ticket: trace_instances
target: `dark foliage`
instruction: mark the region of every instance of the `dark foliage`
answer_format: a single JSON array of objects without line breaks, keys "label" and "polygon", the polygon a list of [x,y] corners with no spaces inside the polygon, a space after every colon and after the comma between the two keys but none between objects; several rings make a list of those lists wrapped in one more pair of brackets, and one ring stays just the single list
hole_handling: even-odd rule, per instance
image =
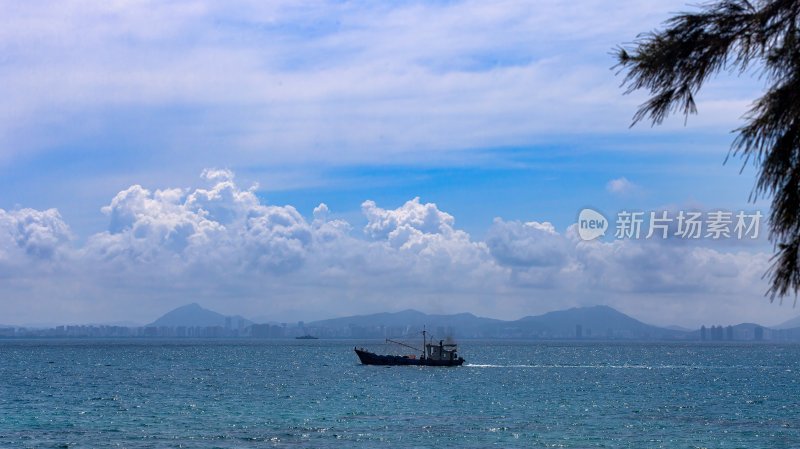
[{"label": "dark foliage", "polygon": [[632,123],[647,119],[658,125],[671,113],[680,112],[686,115],[697,112],[694,97],[705,81],[718,72],[756,70],[768,84],[764,95],[756,99],[745,118],[746,124],[736,130],[737,135],[731,147],[732,154],[756,165],[759,171],[752,198],[772,197],[770,240],[775,244],[776,252],[768,275],[771,282],[768,294],[772,300],[794,293],[796,299],[800,286],[800,143],[800,19],[800,0],[726,0],[701,5],[696,12],[677,14],[665,23],[665,29],[641,35],[629,49],[621,47],[615,51],[621,73],[625,72],[624,84],[628,93],[641,89],[649,91],[650,99],[640,106]]}]

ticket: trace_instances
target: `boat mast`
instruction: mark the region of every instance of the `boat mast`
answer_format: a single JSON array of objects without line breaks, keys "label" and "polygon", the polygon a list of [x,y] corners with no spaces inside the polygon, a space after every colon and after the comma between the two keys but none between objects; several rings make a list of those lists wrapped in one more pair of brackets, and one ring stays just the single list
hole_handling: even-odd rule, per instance
[{"label": "boat mast", "polygon": [[423,327],[423,333],[422,331],[423,337],[423,359],[426,359],[427,357],[427,349],[426,330],[424,325]]}]

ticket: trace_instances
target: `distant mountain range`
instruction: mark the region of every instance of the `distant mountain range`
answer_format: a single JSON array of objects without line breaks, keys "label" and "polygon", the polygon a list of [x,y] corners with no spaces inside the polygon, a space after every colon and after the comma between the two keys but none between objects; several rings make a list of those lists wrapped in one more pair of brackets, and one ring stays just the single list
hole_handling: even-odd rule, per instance
[{"label": "distant mountain range", "polygon": [[463,313],[446,315],[428,314],[411,309],[398,312],[388,312],[315,321],[307,324],[310,328],[320,327],[327,328],[366,327],[376,326],[393,327],[400,327],[407,326],[421,329],[424,325],[434,329],[441,326],[457,328],[466,331],[480,328],[489,327],[504,323],[504,321],[495,319],[478,317],[470,313]]},{"label": "distant mountain range", "polygon": [[149,327],[212,327],[216,326],[225,327],[243,327],[252,326],[253,322],[245,318],[238,315],[234,316],[226,316],[216,312],[203,308],[198,303],[192,303],[175,309],[167,313],[146,326]]},{"label": "distant mountain range", "polygon": [[[428,314],[412,309],[402,311],[359,315],[315,321],[300,325],[295,323],[282,325],[273,322],[256,326],[254,321],[238,316],[228,316],[203,308],[196,302],[170,311],[147,326],[150,327],[219,327],[237,329],[261,326],[258,332],[264,335],[277,336],[313,335],[331,338],[368,338],[401,337],[415,335],[424,328],[437,338],[455,337],[460,338],[505,338],[534,339],[538,338],[639,339],[694,340],[701,339],[701,331],[676,327],[661,327],[647,324],[607,306],[578,307],[509,321],[475,316],[470,313],[444,314]],[[729,335],[738,340],[753,339],[761,326],[751,323],[742,323],[715,333],[709,328],[706,335],[706,339],[729,339]],[[777,328],[762,328],[769,332],[778,332],[771,329],[786,329],[792,339],[800,335],[800,318],[787,321]]]},{"label": "distant mountain range", "polygon": [[432,338],[540,339],[710,340],[715,341],[740,340],[763,340],[800,341],[800,316],[771,329],[751,322],[732,326],[710,326],[703,331],[681,328],[676,326],[662,327],[647,324],[607,306],[578,307],[509,321],[475,316],[470,313],[444,314],[428,314],[414,310],[379,313],[297,323],[255,322],[238,315],[226,316],[193,303],[173,309],[146,326],[104,325],[87,325],[57,326],[35,329],[0,325],[0,337],[16,336],[41,337],[186,337],[210,338],[225,337],[286,338],[307,335],[328,338],[378,339],[387,338],[417,338],[424,327]]},{"label": "distant mountain range", "polygon": [[662,338],[671,339],[680,338],[686,335],[686,331],[658,327],[643,323],[608,306],[593,306],[546,313],[538,316],[529,316],[513,321],[507,321],[478,317],[469,313],[464,313],[449,315],[430,315],[414,310],[409,310],[393,313],[379,313],[317,321],[306,324],[309,329],[350,329],[351,334],[367,336],[380,332],[393,334],[402,331],[402,327],[421,329],[424,324],[431,332],[446,333],[438,337],[452,336],[474,338],[643,338],[653,339]]}]

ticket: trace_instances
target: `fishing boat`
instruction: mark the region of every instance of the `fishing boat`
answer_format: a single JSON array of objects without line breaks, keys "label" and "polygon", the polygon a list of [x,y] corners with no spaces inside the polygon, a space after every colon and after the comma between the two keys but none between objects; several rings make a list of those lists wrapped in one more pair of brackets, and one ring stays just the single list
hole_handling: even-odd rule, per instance
[{"label": "fishing boat", "polygon": [[423,350],[407,344],[386,338],[386,343],[392,343],[409,348],[422,353],[418,358],[416,354],[406,355],[381,355],[368,351],[363,348],[359,348],[355,347],[354,350],[362,364],[367,365],[385,365],[392,366],[401,365],[424,366],[461,366],[465,361],[462,357],[458,356],[457,349],[457,345],[453,343],[444,343],[444,340],[440,340],[438,344],[428,342],[426,333],[423,329]]}]

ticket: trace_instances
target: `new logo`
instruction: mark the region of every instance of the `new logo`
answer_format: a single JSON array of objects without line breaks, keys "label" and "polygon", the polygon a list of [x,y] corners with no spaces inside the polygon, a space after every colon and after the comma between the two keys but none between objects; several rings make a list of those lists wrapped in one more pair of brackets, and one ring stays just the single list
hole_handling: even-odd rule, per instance
[{"label": "new logo", "polygon": [[584,209],[580,211],[578,218],[578,232],[579,236],[582,240],[589,241],[605,235],[605,233],[608,228],[608,221],[601,213],[591,209]]}]

